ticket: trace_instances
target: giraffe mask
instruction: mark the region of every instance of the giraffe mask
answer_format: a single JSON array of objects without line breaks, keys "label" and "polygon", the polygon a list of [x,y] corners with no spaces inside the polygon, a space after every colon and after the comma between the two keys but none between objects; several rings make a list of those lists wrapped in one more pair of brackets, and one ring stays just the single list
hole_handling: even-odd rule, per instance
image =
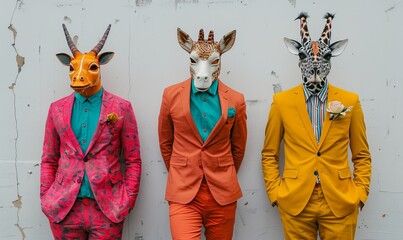
[{"label": "giraffe mask", "polygon": [[109,33],[111,25],[109,25],[102,38],[96,46],[88,53],[81,53],[77,48],[73,42],[65,25],[63,24],[63,28],[68,45],[73,55],[73,57],[65,53],[61,53],[55,54],[62,64],[70,67],[70,72],[69,74],[71,82],[70,86],[77,92],[85,97],[89,97],[93,95],[100,90],[102,86],[101,81],[100,69],[100,65],[107,64],[112,58],[114,56],[114,52],[106,52],[99,54],[104,45]]},{"label": "giraffe mask", "polygon": [[294,54],[299,56],[299,64],[302,74],[303,83],[307,88],[310,91],[314,94],[319,93],[320,91],[327,82],[327,75],[329,74],[331,67],[330,59],[341,54],[347,45],[349,39],[346,39],[330,44],[331,34],[331,23],[334,15],[327,13],[324,17],[327,21],[321,36],[318,41],[312,41],[309,34],[306,20],[308,16],[306,13],[301,13],[296,19],[300,19],[300,27],[301,43],[291,39],[285,38],[283,39],[289,51]]},{"label": "giraffe mask", "polygon": [[196,89],[201,92],[207,91],[211,85],[218,77],[220,73],[221,61],[221,55],[231,49],[234,44],[236,36],[236,31],[234,30],[223,36],[219,42],[214,42],[214,32],[210,31],[207,41],[204,38],[204,32],[202,28],[199,32],[198,41],[194,42],[187,33],[186,33],[179,28],[177,30],[177,35],[178,41],[181,47],[190,54],[190,73],[195,85]]}]

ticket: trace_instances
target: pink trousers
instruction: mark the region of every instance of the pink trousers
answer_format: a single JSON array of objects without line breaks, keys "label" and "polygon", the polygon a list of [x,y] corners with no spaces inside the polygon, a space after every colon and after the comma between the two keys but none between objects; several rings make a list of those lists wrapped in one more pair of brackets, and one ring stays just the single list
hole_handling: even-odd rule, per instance
[{"label": "pink trousers", "polygon": [[72,209],[63,221],[59,223],[50,222],[50,226],[55,240],[83,240],[87,239],[92,240],[113,240],[119,240],[122,238],[123,222],[117,223],[112,222],[103,214],[95,200],[87,198],[82,199],[78,198],[74,204]]}]

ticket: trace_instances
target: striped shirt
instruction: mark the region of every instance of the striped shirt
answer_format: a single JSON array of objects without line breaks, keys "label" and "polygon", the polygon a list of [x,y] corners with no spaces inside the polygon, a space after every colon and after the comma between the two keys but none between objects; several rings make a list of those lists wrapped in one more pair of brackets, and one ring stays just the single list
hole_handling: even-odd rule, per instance
[{"label": "striped shirt", "polygon": [[323,123],[326,115],[326,104],[328,93],[328,84],[326,83],[324,87],[322,89],[318,94],[313,94],[306,88],[304,84],[303,83],[303,88],[306,101],[306,104],[308,112],[316,139],[319,144]]}]

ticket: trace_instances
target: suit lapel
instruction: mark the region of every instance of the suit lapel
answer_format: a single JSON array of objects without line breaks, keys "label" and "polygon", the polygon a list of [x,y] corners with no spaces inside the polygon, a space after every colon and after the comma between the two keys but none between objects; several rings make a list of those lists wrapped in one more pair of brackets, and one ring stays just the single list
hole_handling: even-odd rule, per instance
[{"label": "suit lapel", "polygon": [[[332,122],[330,119],[330,113],[326,111],[323,127],[321,135],[319,144],[319,148],[321,147],[329,131]],[[328,91],[328,95],[327,104],[332,101],[339,100],[337,91],[329,84],[328,87],[329,87]]]},{"label": "suit lapel", "polygon": [[193,118],[191,114],[190,107],[190,103],[191,79],[186,80],[181,86],[181,90],[180,91],[183,108],[183,111],[187,121],[193,133],[196,137],[198,139],[199,143],[203,143],[203,142],[195,124]]},{"label": "suit lapel", "polygon": [[95,133],[94,134],[89,145],[86,153],[84,154],[86,155],[89,153],[106,125],[107,115],[108,114],[110,109],[113,104],[113,96],[108,92],[104,90],[103,92],[102,99],[100,116],[98,122]]},{"label": "suit lapel", "polygon": [[72,143],[74,148],[82,155],[84,155],[82,151],[80,146],[71,126],[71,118],[73,109],[74,99],[75,101],[74,94],[73,92],[66,100],[63,107],[63,120],[67,129],[65,130],[66,134],[66,140],[71,142]]},{"label": "suit lapel", "polygon": [[302,86],[301,84],[300,87],[297,88],[295,92],[296,95],[295,102],[301,119],[308,135],[314,145],[314,146],[318,146],[317,141],[313,131],[312,125],[309,116],[306,104],[306,101]]},{"label": "suit lapel", "polygon": [[213,129],[204,143],[204,145],[207,145],[218,133],[224,125],[227,120],[228,114],[228,106],[229,102],[228,93],[229,91],[227,87],[220,81],[218,85],[218,91],[220,102],[221,108],[221,112],[222,112],[221,116],[217,122]]}]

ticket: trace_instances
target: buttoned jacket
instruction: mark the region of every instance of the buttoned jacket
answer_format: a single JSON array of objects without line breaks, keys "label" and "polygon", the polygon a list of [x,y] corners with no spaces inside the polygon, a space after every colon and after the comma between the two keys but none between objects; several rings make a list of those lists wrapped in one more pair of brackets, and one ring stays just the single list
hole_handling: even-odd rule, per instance
[{"label": "buttoned jacket", "polygon": [[[191,78],[165,89],[163,94],[158,124],[159,140],[161,153],[168,171],[168,177],[165,196],[166,200],[184,204],[189,203],[196,195],[204,177],[215,200],[223,206],[238,200],[242,195],[237,176],[237,172],[243,160],[245,151],[247,134],[246,117],[246,107],[243,95],[227,86],[219,80],[218,91],[221,108],[221,116],[207,139],[203,142],[191,115],[190,104]],[[235,115],[228,117],[229,108],[235,111]]]},{"label": "buttoned jacket", "polygon": [[[40,188],[40,194],[42,210],[52,222],[61,222],[71,209],[77,197],[85,170],[88,176],[89,182],[95,198],[102,212],[113,222],[122,222],[133,207],[138,193],[141,173],[141,162],[139,140],[136,119],[130,102],[108,92],[103,91],[101,111],[97,127],[86,153],[83,153],[71,127],[70,121],[74,99],[74,93],[51,104],[46,123],[41,165]],[[118,121],[108,121],[107,115],[114,112],[118,117]]]},{"label": "buttoned jacket", "polygon": [[[364,118],[358,95],[333,86],[329,84],[329,89],[327,102],[340,101],[345,107],[352,106],[353,108],[344,115],[330,121],[330,115],[328,111],[325,117],[319,142],[316,140],[309,117],[302,85],[284,92],[280,92],[274,95],[266,128],[264,146],[262,153],[262,165],[267,192],[271,203],[277,203],[279,208],[292,215],[298,215],[304,208],[308,202],[319,175],[324,196],[332,212],[338,217],[343,217],[353,212],[361,203],[365,203],[369,192],[371,169],[371,158],[367,142]],[[283,140],[284,146],[284,170],[280,175],[280,147]],[[353,171],[351,171],[348,159],[348,148],[350,148]]]}]

